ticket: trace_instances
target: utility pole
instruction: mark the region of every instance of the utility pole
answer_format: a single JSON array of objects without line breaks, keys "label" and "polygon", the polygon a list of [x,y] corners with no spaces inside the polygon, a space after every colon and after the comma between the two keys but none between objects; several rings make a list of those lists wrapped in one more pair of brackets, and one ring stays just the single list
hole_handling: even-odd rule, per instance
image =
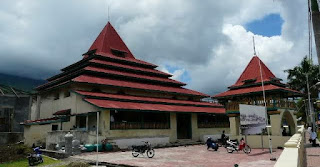
[{"label": "utility pole", "polygon": [[[310,94],[311,94],[310,91],[309,81],[308,81],[309,79],[308,74],[306,74],[307,84],[308,101],[309,111],[310,123],[312,124],[312,128],[315,132],[316,128],[315,130],[315,123],[314,116],[313,118],[314,113],[312,109],[312,106]],[[316,86],[315,84],[314,86]]]}]

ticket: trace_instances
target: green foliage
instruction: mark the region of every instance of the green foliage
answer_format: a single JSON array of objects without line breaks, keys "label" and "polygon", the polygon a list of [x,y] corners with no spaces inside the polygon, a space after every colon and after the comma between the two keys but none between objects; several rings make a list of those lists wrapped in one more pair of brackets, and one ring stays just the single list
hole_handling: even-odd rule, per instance
[{"label": "green foliage", "polygon": [[306,122],[306,117],[305,108],[307,104],[307,98],[308,100],[307,91],[307,77],[309,82],[310,92],[311,99],[315,99],[318,97],[318,93],[317,86],[314,85],[319,82],[320,78],[319,65],[314,65],[313,62],[306,57],[304,57],[298,66],[293,67],[295,68],[285,70],[288,74],[288,78],[287,76],[289,87],[292,89],[300,91],[304,93],[304,97],[297,102],[297,110],[298,108],[297,118],[302,117],[302,122]]},{"label": "green foliage", "polygon": [[[7,162],[7,163],[0,164],[0,167],[29,167],[28,161],[27,158],[22,159],[11,162]],[[54,164],[60,163],[63,161],[53,159],[49,157],[45,156],[43,156],[44,161],[45,162],[37,165],[38,166],[42,166]]]},{"label": "green foliage", "polygon": [[311,98],[316,98],[318,94],[318,91],[315,85],[319,80],[320,79],[319,66],[320,65],[314,65],[311,60],[307,59],[305,56],[298,66],[296,66],[292,69],[288,69],[284,71],[288,73],[288,78],[287,76],[289,87],[293,89],[298,90],[305,93],[305,98],[307,95],[307,77],[308,75],[309,87],[310,85]]},{"label": "green foliage", "polygon": [[302,98],[298,100],[296,104],[297,108],[297,112],[296,116],[297,118],[302,117],[301,122],[300,120],[300,124],[305,124],[307,119],[306,117],[305,110],[306,105],[304,99],[305,98]]},{"label": "green foliage", "polygon": [[0,163],[15,161],[25,158],[26,158],[29,153],[32,153],[32,149],[22,144],[14,144],[12,145],[8,145],[0,146]]}]

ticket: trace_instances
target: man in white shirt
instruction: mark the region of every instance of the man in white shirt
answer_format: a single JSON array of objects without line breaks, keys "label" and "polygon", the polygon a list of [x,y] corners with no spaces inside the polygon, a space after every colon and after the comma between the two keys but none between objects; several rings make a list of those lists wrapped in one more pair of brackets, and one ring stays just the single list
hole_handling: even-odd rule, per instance
[{"label": "man in white shirt", "polygon": [[307,131],[309,134],[309,142],[312,143],[311,135],[312,133],[312,129],[310,125],[307,130]]},{"label": "man in white shirt", "polygon": [[317,136],[316,132],[313,131],[311,134],[312,146],[315,147],[317,146],[316,141]]}]

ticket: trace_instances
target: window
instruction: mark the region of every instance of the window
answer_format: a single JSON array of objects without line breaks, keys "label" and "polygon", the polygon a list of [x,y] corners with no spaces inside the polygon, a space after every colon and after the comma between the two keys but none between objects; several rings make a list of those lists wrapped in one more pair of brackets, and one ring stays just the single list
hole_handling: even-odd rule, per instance
[{"label": "window", "polygon": [[55,93],[54,96],[54,100],[58,100],[59,98],[59,93]]},{"label": "window", "polygon": [[70,97],[70,93],[71,92],[67,91],[64,93],[64,97]]},{"label": "window", "polygon": [[207,114],[203,113],[205,114],[198,114],[198,128],[225,128],[229,127],[229,117],[224,114]]},{"label": "window", "polygon": [[76,116],[76,118],[77,128],[84,129],[86,128],[86,117],[88,116],[84,115],[78,115],[80,116]]},{"label": "window", "polygon": [[57,131],[58,129],[58,125],[52,125],[52,131]]},{"label": "window", "polygon": [[168,113],[154,112],[145,112],[125,111],[111,110],[110,117],[110,128],[113,129],[169,129],[170,127],[170,114]]},{"label": "window", "polygon": [[127,52],[115,49],[111,49],[112,54],[119,57],[126,57],[124,56],[128,53]]},{"label": "window", "polygon": [[0,114],[1,112],[0,119],[0,132],[11,132],[12,128],[12,126],[11,126],[13,122],[13,112],[14,114],[13,108],[0,108]]}]

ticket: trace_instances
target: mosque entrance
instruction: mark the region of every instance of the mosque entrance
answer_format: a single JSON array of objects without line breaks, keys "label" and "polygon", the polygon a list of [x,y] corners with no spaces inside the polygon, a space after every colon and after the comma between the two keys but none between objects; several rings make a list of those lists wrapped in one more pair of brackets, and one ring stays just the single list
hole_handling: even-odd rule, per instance
[{"label": "mosque entrance", "polygon": [[178,113],[176,114],[177,126],[177,138],[180,139],[190,139],[192,138],[191,121],[191,114],[187,113]]},{"label": "mosque entrance", "polygon": [[296,132],[296,127],[294,119],[290,112],[286,111],[285,111],[282,116],[281,123],[282,132],[282,136],[291,136],[296,133],[295,130]]}]

